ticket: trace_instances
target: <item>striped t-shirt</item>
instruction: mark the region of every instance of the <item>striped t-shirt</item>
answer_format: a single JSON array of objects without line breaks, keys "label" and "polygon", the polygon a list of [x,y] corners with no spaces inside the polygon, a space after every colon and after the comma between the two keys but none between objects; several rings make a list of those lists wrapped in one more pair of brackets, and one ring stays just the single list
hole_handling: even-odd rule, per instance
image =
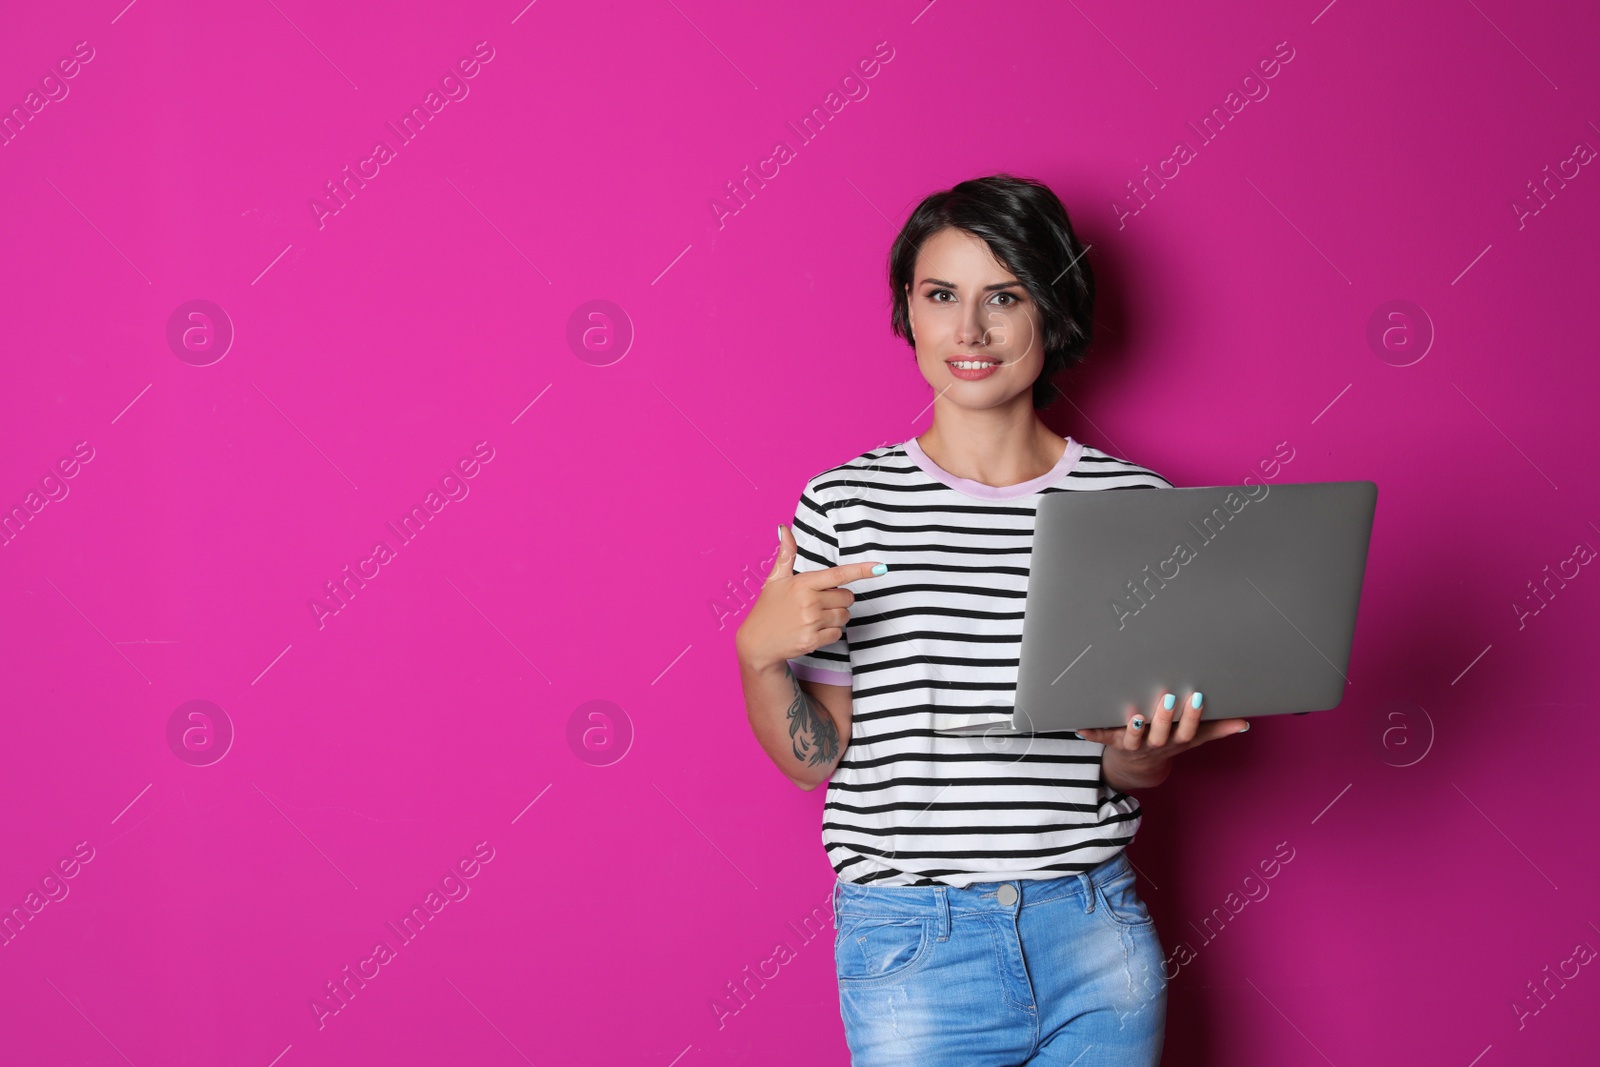
[{"label": "striped t-shirt", "polygon": [[1052,878],[1083,871],[1114,856],[1133,839],[1142,819],[1139,802],[1101,781],[1101,745],[1062,733],[1027,736],[957,736],[935,730],[993,720],[1014,702],[1036,507],[1045,492],[1172,487],[1170,482],[1148,469],[1067,438],[1063,457],[1049,473],[1020,484],[998,488],[952,475],[929,460],[914,437],[901,444],[882,446],[813,477],[803,489],[792,525],[798,573],[862,560],[888,563],[888,574],[853,582],[849,621],[840,640],[789,662],[796,678],[852,686],[853,712],[850,740],[827,788],[821,841],[839,878],[866,885],[964,885],[980,881]]}]

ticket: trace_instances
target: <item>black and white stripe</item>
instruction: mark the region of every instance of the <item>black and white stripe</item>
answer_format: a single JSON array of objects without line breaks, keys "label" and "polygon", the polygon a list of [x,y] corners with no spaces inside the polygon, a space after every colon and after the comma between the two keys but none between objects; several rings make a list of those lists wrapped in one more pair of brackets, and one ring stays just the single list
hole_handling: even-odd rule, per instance
[{"label": "black and white stripe", "polygon": [[889,564],[888,574],[854,583],[850,621],[841,640],[790,662],[796,677],[853,686],[851,740],[827,788],[821,837],[831,864],[842,880],[877,885],[955,885],[1014,878],[1048,878],[1083,871],[1114,855],[1133,839],[1142,818],[1137,799],[1100,782],[1100,745],[1062,734],[1018,738],[948,735],[935,730],[981,721],[1011,707],[1015,689],[1036,505],[1046,492],[1172,487],[1170,482],[1148,469],[1071,440],[1055,471],[1020,486],[995,488],[957,478],[934,465],[914,440],[880,447],[813,477],[804,487],[793,522],[798,572],[871,559]]}]

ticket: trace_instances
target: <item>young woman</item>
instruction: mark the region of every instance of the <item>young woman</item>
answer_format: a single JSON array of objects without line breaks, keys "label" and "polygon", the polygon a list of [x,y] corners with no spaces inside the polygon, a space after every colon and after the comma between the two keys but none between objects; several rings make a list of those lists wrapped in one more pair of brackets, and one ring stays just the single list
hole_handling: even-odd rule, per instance
[{"label": "young woman", "polygon": [[899,233],[888,258],[893,330],[914,348],[918,369],[934,391],[932,424],[922,435],[869,451],[808,480],[770,576],[736,638],[749,722],[764,751],[791,780],[808,791],[830,777],[821,838],[835,872],[836,969],[846,1036],[855,1066],[1017,1064],[1131,1067],[1159,1063],[1167,1000],[1162,947],[1123,850],[1138,830],[1142,809],[1130,793],[1165,781],[1173,756],[1248,726],[1241,718],[1201,723],[1202,693],[1167,694],[1150,709],[1130,709],[1127,727],[1003,739],[948,734],[951,727],[991,721],[1014,697],[1036,504],[1046,493],[1172,486],[1155,472],[1050,431],[1037,414],[1055,395],[1051,378],[1080,359],[1090,339],[1095,281],[1064,209],[1046,185],[999,174],[965,182],[923,200]]}]

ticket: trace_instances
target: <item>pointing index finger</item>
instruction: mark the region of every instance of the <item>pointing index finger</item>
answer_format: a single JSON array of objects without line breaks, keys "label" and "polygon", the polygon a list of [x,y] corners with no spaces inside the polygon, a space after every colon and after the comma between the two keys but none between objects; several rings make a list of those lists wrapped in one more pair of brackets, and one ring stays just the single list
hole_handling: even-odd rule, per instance
[{"label": "pointing index finger", "polygon": [[861,562],[799,573],[794,577],[815,589],[826,589],[841,586],[854,581],[887,573],[887,564],[872,562]]}]

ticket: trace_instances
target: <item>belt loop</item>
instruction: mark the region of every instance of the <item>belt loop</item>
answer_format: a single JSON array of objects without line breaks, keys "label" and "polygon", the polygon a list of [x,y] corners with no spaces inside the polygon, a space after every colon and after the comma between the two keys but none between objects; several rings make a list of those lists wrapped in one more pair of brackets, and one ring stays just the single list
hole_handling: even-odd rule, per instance
[{"label": "belt loop", "polygon": [[1095,906],[1095,890],[1093,882],[1088,872],[1080,872],[1077,876],[1082,886],[1086,900],[1085,913],[1093,913]]},{"label": "belt loop", "polygon": [[939,941],[948,941],[951,933],[951,917],[948,896],[949,889],[946,885],[939,886],[936,900],[938,913],[938,919]]}]

